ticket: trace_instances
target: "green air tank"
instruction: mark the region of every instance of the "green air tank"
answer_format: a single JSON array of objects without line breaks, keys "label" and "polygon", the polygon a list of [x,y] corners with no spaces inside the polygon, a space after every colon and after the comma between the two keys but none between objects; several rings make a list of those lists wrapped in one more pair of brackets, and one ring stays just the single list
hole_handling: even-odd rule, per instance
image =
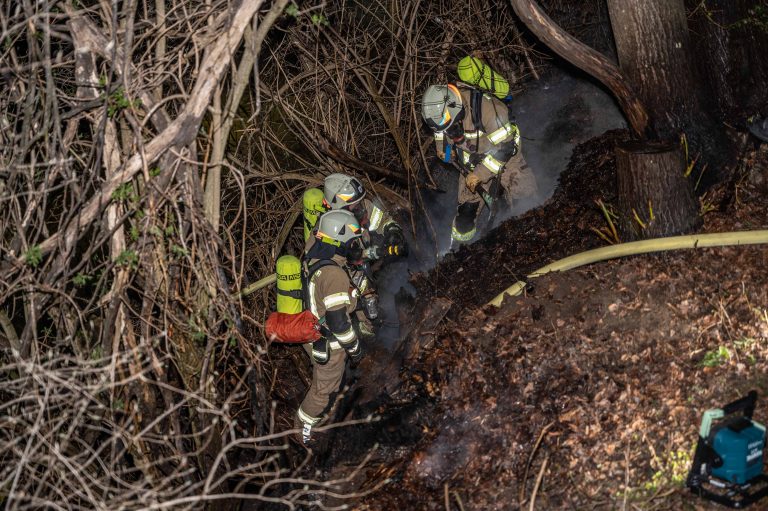
[{"label": "green air tank", "polygon": [[277,311],[282,313],[297,314],[303,311],[302,281],[301,278],[301,262],[297,257],[290,255],[282,255],[277,259],[276,266],[277,300]]},{"label": "green air tank", "polygon": [[323,191],[317,188],[310,188],[304,192],[303,197],[304,241],[306,241],[309,237],[311,231],[314,227],[319,217],[325,212],[325,208],[323,205]]},{"label": "green air tank", "polygon": [[493,70],[490,66],[480,59],[472,56],[467,56],[459,61],[457,69],[460,80],[472,86],[494,94],[499,99],[506,102],[512,99],[511,95],[509,83],[503,76]]}]

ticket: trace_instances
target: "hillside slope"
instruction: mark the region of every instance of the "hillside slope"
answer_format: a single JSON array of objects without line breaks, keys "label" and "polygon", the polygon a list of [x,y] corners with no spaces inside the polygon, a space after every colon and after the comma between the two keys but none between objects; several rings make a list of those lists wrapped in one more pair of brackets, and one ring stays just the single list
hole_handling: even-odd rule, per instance
[{"label": "hillside slope", "polygon": [[[578,147],[554,197],[543,207],[508,222],[483,241],[463,249],[431,273],[414,277],[422,313],[398,353],[404,360],[400,384],[393,387],[375,408],[384,426],[361,426],[347,437],[372,450],[372,458],[357,480],[359,490],[390,482],[358,503],[356,509],[514,509],[528,505],[535,488],[536,509],[710,509],[709,505],[691,497],[680,484],[688,470],[702,411],[727,403],[754,388],[763,396],[768,392],[768,247],[700,249],[611,261],[536,279],[528,295],[508,300],[500,310],[482,304],[527,272],[558,258],[604,244],[590,229],[604,225],[594,199],[612,203],[613,145],[623,132],[611,132]],[[768,228],[766,149],[747,141],[729,180],[701,197],[706,209],[704,233]],[[354,458],[349,445],[329,457],[337,462]],[[768,402],[758,400],[757,420],[768,421]],[[373,411],[364,406],[350,417]],[[372,371],[378,382],[387,380]]]}]

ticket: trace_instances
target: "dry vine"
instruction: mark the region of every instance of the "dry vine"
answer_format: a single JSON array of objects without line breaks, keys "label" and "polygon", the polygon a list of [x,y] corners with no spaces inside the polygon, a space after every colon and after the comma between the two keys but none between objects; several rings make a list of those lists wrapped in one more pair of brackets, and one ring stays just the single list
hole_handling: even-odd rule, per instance
[{"label": "dry vine", "polygon": [[[297,5],[285,0],[198,0],[24,0],[0,2],[0,231],[0,326],[2,411],[0,415],[0,500],[10,509],[37,507],[119,509],[218,506],[256,486],[263,489],[255,498],[278,501],[292,508],[324,492],[344,493],[342,481],[315,484],[295,474],[286,475],[278,459],[288,434],[275,427],[267,346],[260,335],[247,334],[261,324],[272,303],[268,290],[245,302],[238,295],[245,283],[268,274],[281,251],[301,249],[294,225],[302,191],[332,171],[356,172],[389,203],[400,208],[419,203],[419,186],[435,186],[425,153],[426,141],[416,99],[429,82],[449,78],[460,55],[475,50],[517,83],[540,59],[523,42],[508,5],[492,0],[474,0],[468,3],[387,1]],[[483,18],[482,33],[464,20]],[[229,465],[247,458],[248,466]]]}]

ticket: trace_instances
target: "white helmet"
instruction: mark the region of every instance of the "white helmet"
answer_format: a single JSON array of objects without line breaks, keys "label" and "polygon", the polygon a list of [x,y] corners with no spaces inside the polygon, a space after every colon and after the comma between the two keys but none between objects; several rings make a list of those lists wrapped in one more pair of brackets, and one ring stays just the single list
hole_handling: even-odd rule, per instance
[{"label": "white helmet", "polygon": [[332,210],[337,210],[360,203],[365,195],[365,190],[360,180],[354,177],[339,173],[334,173],[329,175],[325,178],[323,191],[325,205]]},{"label": "white helmet", "polygon": [[333,210],[325,213],[320,217],[317,223],[317,228],[316,237],[322,241],[328,243],[338,246],[345,246],[352,240],[362,237],[362,229],[354,214],[346,210]]},{"label": "white helmet", "polygon": [[441,132],[449,128],[459,117],[463,110],[462,98],[458,88],[452,84],[445,85],[432,85],[423,93],[421,109],[422,116],[427,125],[434,131]]}]

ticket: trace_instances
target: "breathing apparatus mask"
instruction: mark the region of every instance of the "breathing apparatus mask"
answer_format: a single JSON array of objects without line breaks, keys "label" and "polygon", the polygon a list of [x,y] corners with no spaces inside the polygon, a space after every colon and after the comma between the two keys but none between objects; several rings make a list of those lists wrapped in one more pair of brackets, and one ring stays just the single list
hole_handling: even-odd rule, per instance
[{"label": "breathing apparatus mask", "polygon": [[347,263],[351,266],[360,266],[363,262],[364,245],[362,238],[358,237],[351,240],[341,245],[337,251],[341,255],[347,258]]},{"label": "breathing apparatus mask", "polygon": [[327,237],[319,238],[320,243],[316,243],[307,255],[311,258],[324,258],[328,259],[335,254],[343,257],[347,260],[347,264],[352,267],[360,266],[363,262],[364,248],[363,241],[361,237],[354,238],[342,243]]},{"label": "breathing apparatus mask", "polygon": [[462,108],[461,112],[456,116],[452,124],[444,131],[445,135],[449,137],[454,144],[460,144],[464,142],[465,138],[465,133],[463,125],[463,120],[465,116],[465,110],[466,109]]},{"label": "breathing apparatus mask", "polygon": [[358,222],[362,225],[366,225],[366,218],[367,212],[364,204],[362,200],[356,203],[343,207],[347,210],[353,213]]}]

